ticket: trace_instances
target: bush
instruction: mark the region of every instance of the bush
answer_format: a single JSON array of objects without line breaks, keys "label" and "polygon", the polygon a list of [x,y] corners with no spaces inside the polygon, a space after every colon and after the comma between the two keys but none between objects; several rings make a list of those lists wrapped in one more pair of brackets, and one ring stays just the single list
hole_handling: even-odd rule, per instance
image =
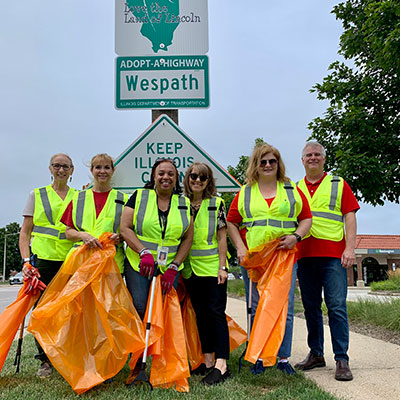
[{"label": "bush", "polygon": [[372,282],[370,286],[371,291],[381,291],[379,290],[388,291],[400,291],[400,269],[396,269],[395,271],[390,271],[388,274],[388,279],[383,281],[376,282]]}]

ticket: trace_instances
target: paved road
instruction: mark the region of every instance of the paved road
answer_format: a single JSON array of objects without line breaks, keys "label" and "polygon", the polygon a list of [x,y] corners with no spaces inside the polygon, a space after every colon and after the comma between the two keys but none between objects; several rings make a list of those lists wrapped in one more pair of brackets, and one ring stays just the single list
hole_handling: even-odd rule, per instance
[{"label": "paved road", "polygon": [[[21,289],[22,285],[0,285],[0,315],[6,307],[16,300],[18,292]],[[27,317],[25,320],[25,328],[27,327],[29,320],[31,312],[29,312]],[[27,331],[25,329],[25,335]]]}]

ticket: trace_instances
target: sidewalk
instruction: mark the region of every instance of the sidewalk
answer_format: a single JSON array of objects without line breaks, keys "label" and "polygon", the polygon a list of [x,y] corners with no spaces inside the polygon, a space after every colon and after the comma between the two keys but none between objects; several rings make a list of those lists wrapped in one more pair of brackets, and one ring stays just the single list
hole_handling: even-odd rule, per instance
[{"label": "sidewalk", "polygon": [[[400,399],[400,346],[359,334],[350,332],[350,348],[349,352],[350,364],[354,377],[352,382],[339,382],[334,379],[335,367],[330,339],[329,327],[325,325],[325,359],[328,365],[324,368],[319,368],[304,372],[306,376],[314,381],[322,388],[340,398],[352,400],[365,400]],[[306,340],[307,333],[305,320],[295,317],[294,324],[293,347],[291,361],[292,365],[304,359],[308,352]],[[246,309],[244,301],[228,297],[227,313],[246,330]]]}]

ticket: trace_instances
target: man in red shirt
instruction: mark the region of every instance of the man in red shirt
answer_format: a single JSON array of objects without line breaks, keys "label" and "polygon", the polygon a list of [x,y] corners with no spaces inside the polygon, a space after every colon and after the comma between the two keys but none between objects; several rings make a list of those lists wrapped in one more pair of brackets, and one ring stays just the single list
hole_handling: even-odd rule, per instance
[{"label": "man in red shirt", "polygon": [[308,331],[308,344],[310,351],[305,360],[295,365],[298,369],[307,370],[326,365],[323,355],[323,323],[321,306],[322,302],[322,287],[324,291],[324,299],[328,309],[329,323],[336,364],[335,380],[349,381],[353,379],[349,364],[349,358],[347,354],[349,341],[349,332],[346,303],[347,291],[347,273],[346,268],[352,267],[355,262],[356,220],[356,213],[360,207],[348,184],[341,178],[329,175],[323,170],[326,159],[326,152],[322,145],[313,141],[307,143],[303,150],[302,161],[306,174],[305,178],[300,181],[298,185],[308,199],[313,216],[313,224],[309,234],[301,243],[298,258],[298,275]]}]

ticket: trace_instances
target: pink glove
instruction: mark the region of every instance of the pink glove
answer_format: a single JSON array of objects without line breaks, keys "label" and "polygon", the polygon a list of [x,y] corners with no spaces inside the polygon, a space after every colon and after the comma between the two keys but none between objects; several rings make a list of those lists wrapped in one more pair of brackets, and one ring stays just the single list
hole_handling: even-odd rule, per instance
[{"label": "pink glove", "polygon": [[172,262],[164,273],[161,277],[161,280],[162,292],[166,294],[170,291],[173,285],[173,283],[176,277],[179,267],[175,262]]},{"label": "pink glove", "polygon": [[139,253],[140,257],[140,267],[139,265],[140,271],[140,275],[146,277],[152,277],[152,276],[154,272],[154,259],[152,254],[149,250],[145,248]]}]

